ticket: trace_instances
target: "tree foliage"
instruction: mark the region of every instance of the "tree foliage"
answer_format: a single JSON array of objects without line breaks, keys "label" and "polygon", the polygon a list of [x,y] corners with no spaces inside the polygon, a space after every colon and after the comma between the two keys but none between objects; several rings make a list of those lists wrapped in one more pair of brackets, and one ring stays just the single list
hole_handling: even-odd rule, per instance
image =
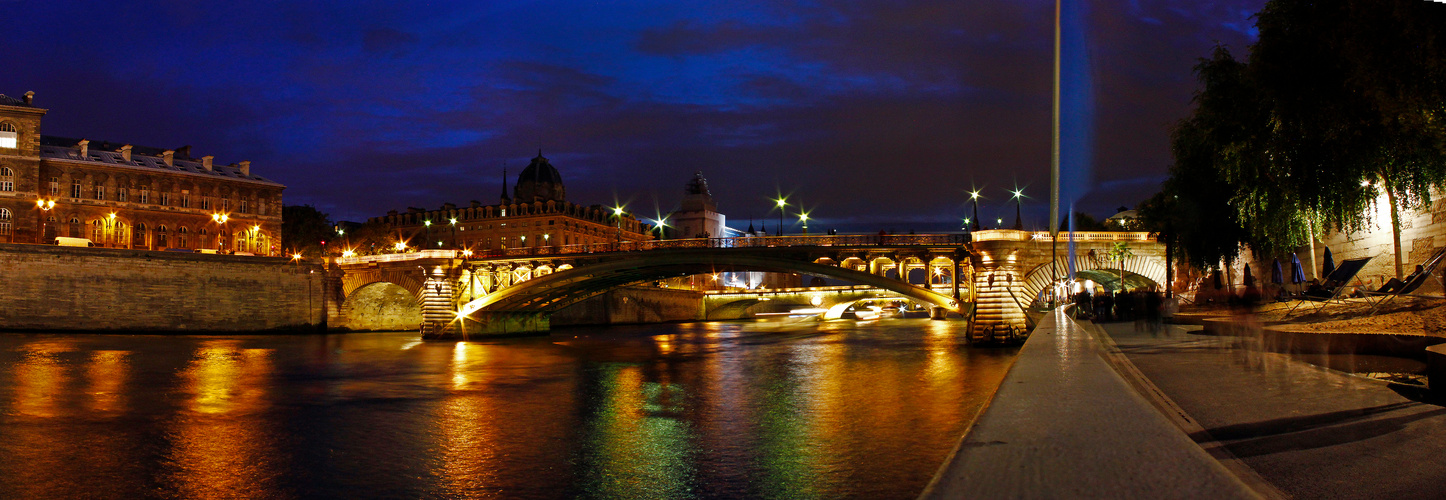
[{"label": "tree foliage", "polygon": [[1419,209],[1430,204],[1430,189],[1446,183],[1446,38],[1438,33],[1446,23],[1446,5],[1408,0],[1342,0],[1338,1],[1272,0],[1256,17],[1260,35],[1247,62],[1238,61],[1222,46],[1195,68],[1202,87],[1196,96],[1194,114],[1177,124],[1171,136],[1175,162],[1165,192],[1184,209],[1232,215],[1239,230],[1219,234],[1213,226],[1182,226],[1179,241],[1187,259],[1195,265],[1233,259],[1243,242],[1259,253],[1278,254],[1292,250],[1323,230],[1362,231],[1376,223],[1369,216],[1383,195],[1391,210],[1398,262],[1400,257],[1400,209]]},{"label": "tree foliage", "polygon": [[333,225],[328,215],[309,205],[289,205],[282,208],[282,240],[283,248],[289,252],[297,252],[309,257],[319,256],[324,252],[322,242],[331,240],[334,233]]}]

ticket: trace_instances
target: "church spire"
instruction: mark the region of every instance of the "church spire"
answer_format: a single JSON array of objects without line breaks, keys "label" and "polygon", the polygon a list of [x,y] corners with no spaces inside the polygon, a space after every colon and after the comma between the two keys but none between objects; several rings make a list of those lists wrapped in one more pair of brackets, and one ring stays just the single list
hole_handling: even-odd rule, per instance
[{"label": "church spire", "polygon": [[504,166],[502,181],[502,188],[501,199],[503,204],[509,204],[510,198],[508,194],[507,184],[508,180],[507,175],[507,171],[505,165]]}]

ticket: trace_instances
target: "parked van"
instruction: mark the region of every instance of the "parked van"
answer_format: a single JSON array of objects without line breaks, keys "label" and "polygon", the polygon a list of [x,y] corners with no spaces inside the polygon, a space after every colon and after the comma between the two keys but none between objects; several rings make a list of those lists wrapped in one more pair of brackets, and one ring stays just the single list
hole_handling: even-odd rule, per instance
[{"label": "parked van", "polygon": [[55,237],[56,244],[60,246],[79,247],[91,247],[95,246],[93,242],[86,238],[62,237]]},{"label": "parked van", "polygon": [[216,254],[218,253],[216,249],[197,249],[196,248],[195,253],[210,254]]}]

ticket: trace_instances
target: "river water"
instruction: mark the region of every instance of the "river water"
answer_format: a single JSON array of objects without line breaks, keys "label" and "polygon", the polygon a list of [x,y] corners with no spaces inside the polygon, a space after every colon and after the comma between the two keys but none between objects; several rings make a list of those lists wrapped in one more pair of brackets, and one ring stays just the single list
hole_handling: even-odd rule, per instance
[{"label": "river water", "polygon": [[963,323],[902,319],[870,322],[741,322],[555,329],[552,336],[469,342],[419,342],[414,332],[276,336],[172,336],[0,334],[0,497],[9,498],[845,498],[912,498],[921,491],[1005,374],[1016,349],[966,347]]}]

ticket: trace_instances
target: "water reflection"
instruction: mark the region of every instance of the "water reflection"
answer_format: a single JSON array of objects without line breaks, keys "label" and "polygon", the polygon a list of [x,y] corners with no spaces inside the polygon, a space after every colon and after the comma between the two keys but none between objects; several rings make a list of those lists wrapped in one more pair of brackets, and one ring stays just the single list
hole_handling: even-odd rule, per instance
[{"label": "water reflection", "polygon": [[560,498],[911,498],[920,491],[1004,375],[1014,351],[967,348],[959,323],[898,320],[863,323],[719,323],[559,329],[553,336],[456,343],[420,343],[408,332],[322,336],[172,337],[0,334],[0,420],[0,497],[306,498],[311,497]]},{"label": "water reflection", "polygon": [[268,432],[264,415],[270,405],[269,392],[274,382],[270,379],[273,369],[272,349],[241,348],[238,340],[213,340],[204,342],[197,348],[189,366],[180,375],[179,388],[188,395],[186,410],[176,415],[167,438],[171,448],[164,461],[169,489],[174,498],[252,498],[274,494],[278,478],[284,469],[286,457],[275,449],[275,437]]}]

